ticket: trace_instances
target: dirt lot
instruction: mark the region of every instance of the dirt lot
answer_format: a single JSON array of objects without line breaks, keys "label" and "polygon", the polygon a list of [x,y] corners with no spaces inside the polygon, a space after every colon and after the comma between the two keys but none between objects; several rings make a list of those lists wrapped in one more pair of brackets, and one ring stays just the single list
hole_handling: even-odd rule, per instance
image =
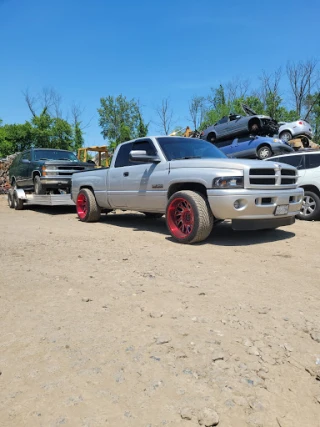
[{"label": "dirt lot", "polygon": [[320,232],[320,223],[298,222],[293,226],[269,232],[234,232],[228,223],[217,226],[207,243],[191,246],[178,245],[171,240],[166,230],[164,219],[149,221],[143,215],[123,213],[105,216],[96,224],[83,224],[77,220],[73,208],[10,210],[3,195],[0,199],[0,326],[0,423],[1,427],[38,426],[132,426],[136,427],[217,425],[225,427],[260,426],[269,427],[320,427],[320,331],[319,312],[320,264],[318,260]]}]

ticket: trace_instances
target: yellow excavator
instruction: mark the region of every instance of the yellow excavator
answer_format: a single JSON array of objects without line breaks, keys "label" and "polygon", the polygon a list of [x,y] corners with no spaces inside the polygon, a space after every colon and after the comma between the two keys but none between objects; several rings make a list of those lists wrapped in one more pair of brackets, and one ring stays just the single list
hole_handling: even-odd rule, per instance
[{"label": "yellow excavator", "polygon": [[[91,147],[87,147],[79,148],[78,151],[78,159],[81,161],[87,162],[87,161],[95,163],[97,168],[100,168],[104,166],[102,163],[106,162],[105,163],[105,167],[109,167],[110,163],[110,159],[111,157],[107,146],[93,146]],[[95,152],[99,154],[95,156],[95,161],[89,160],[87,160],[88,154],[88,152]]]}]

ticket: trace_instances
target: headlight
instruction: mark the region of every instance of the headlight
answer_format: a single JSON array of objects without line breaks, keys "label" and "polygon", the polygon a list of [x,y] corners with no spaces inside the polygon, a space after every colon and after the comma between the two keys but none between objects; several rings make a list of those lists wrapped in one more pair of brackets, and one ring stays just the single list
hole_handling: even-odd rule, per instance
[{"label": "headlight", "polygon": [[273,138],[273,142],[275,142],[282,143],[283,141],[279,139],[275,138],[274,140]]},{"label": "headlight", "polygon": [[244,181],[242,176],[228,176],[226,177],[218,177],[213,180],[213,188],[222,189],[243,188],[244,188]]}]

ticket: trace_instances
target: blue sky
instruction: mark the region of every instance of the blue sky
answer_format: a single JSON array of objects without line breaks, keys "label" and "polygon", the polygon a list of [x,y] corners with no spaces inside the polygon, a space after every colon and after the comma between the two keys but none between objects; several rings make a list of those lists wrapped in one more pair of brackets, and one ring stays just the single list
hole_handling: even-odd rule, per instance
[{"label": "blue sky", "polygon": [[320,11],[320,0],[309,0],[303,3],[293,0],[264,1],[256,0],[228,1],[196,0],[0,0],[0,117],[7,123],[20,123],[31,118],[21,92],[28,88],[34,95],[44,87],[53,87],[63,96],[63,110],[65,114],[73,101],[79,103],[84,107],[83,122],[91,122],[85,133],[86,145],[101,145],[105,143],[100,133],[97,110],[101,97],[120,94],[140,100],[146,121],[151,121],[149,134],[158,133],[156,114],[154,110],[164,97],[169,97],[177,124],[187,126],[188,103],[192,95],[207,95],[213,87],[237,77],[250,80],[253,88],[259,84],[258,76],[262,71],[271,72],[281,66],[285,67],[288,60],[295,61],[313,58],[320,59],[320,35],[319,31]]}]

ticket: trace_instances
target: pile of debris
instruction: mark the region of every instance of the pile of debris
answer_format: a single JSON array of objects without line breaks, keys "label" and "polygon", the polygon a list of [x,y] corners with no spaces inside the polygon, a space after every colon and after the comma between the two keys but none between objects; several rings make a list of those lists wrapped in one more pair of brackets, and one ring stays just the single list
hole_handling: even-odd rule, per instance
[{"label": "pile of debris", "polygon": [[8,172],[11,165],[14,159],[17,155],[19,153],[15,153],[15,154],[9,156],[4,159],[0,159],[0,194],[7,194],[8,191],[10,187],[9,178],[9,174]]}]

